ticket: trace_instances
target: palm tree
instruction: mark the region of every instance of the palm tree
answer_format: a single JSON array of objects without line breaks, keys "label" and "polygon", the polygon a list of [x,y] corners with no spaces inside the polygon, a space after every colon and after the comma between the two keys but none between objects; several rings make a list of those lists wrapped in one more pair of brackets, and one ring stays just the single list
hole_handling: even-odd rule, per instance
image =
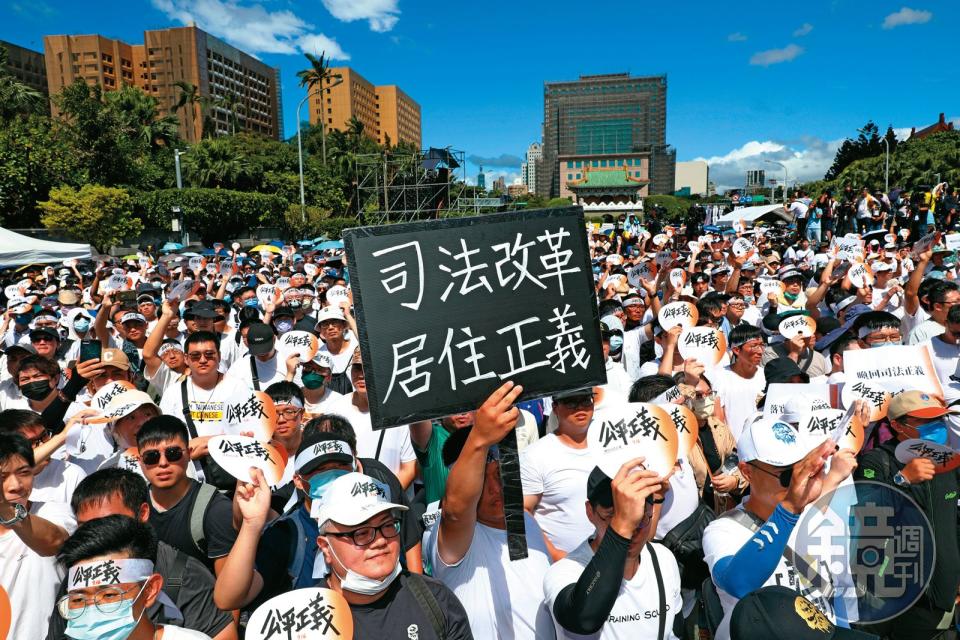
[{"label": "palm tree", "polygon": [[321,85],[325,80],[333,77],[329,68],[329,59],[325,57],[325,51],[318,56],[305,52],[305,56],[310,63],[310,68],[299,71],[296,74],[299,79],[299,86],[302,87],[306,86],[309,94],[317,85]]},{"label": "palm tree", "polygon": [[350,141],[352,153],[359,153],[364,133],[365,125],[355,116],[351,116],[348,122],[346,134]]},{"label": "palm tree", "polygon": [[[189,106],[192,111],[193,118],[193,122],[201,121],[201,138],[210,133],[206,118],[204,114],[206,108],[210,103],[210,99],[201,95],[197,86],[185,81],[176,81],[174,84],[180,91],[178,98],[172,109],[173,113],[184,107]],[[199,108],[199,114],[196,112]]]},{"label": "palm tree", "polygon": [[27,113],[38,111],[44,100],[42,93],[20,82],[7,71],[8,61],[8,53],[5,47],[0,46],[0,117],[6,119],[17,113]]},{"label": "palm tree", "polygon": [[190,153],[185,156],[184,163],[185,176],[193,187],[228,188],[240,186],[251,177],[252,168],[247,158],[237,154],[227,138],[205,140],[193,146]]},{"label": "palm tree", "polygon": [[170,146],[177,138],[179,119],[173,115],[159,116],[157,99],[129,86],[124,86],[120,90],[104,93],[104,102],[114,108],[117,113],[121,115],[128,135],[139,139],[152,149],[158,149],[161,145]]},{"label": "palm tree", "polygon": [[220,97],[215,98],[214,104],[219,107],[227,110],[231,127],[231,132],[234,136],[237,132],[238,122],[237,106],[242,106],[238,95],[234,92],[229,92]]}]

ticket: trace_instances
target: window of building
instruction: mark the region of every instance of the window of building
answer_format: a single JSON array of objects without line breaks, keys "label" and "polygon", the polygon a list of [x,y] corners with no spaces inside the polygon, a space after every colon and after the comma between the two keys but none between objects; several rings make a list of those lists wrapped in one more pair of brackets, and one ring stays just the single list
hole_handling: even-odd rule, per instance
[{"label": "window of building", "polygon": [[581,173],[577,173],[576,175],[576,179],[578,180],[581,179]]},{"label": "window of building", "polygon": [[577,168],[581,168],[582,164],[582,161],[576,161],[575,163],[575,167]]},{"label": "window of building", "polygon": [[573,168],[573,162],[571,161],[567,161],[567,168]]},{"label": "window of building", "polygon": [[597,160],[593,160],[591,164],[591,165],[593,168],[597,168],[599,166],[599,162]]},{"label": "window of building", "polygon": [[607,167],[607,161],[605,160],[601,160],[600,163],[600,167]]},{"label": "window of building", "polygon": [[567,176],[567,180],[573,180],[573,174],[568,173]]}]

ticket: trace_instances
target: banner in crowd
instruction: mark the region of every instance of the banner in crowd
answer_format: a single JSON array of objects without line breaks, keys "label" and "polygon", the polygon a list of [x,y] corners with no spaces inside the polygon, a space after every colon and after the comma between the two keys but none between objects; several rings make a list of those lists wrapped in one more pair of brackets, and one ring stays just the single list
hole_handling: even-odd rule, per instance
[{"label": "banner in crowd", "polygon": [[563,390],[604,384],[606,379],[592,273],[581,208],[563,208],[350,229],[344,233],[373,427],[379,429],[476,409],[492,391],[509,379],[524,387],[524,398],[539,397]]},{"label": "banner in crowd", "polygon": [[847,384],[858,382],[868,382],[879,386],[894,396],[904,390],[917,390],[943,397],[943,390],[933,365],[929,347],[922,345],[899,345],[860,350],[849,350],[844,352],[844,370],[847,375]]}]

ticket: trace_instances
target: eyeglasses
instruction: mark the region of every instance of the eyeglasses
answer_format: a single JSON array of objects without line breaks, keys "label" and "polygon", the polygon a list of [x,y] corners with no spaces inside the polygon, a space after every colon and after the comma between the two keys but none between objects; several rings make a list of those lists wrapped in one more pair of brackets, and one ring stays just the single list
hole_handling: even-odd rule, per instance
[{"label": "eyeglasses", "polygon": [[184,456],[184,449],[179,446],[170,446],[163,449],[152,449],[146,450],[141,453],[141,460],[145,465],[152,466],[159,464],[162,455],[168,462],[173,463],[179,461]]},{"label": "eyeglasses", "polygon": [[870,345],[879,344],[898,343],[902,341],[902,337],[899,331],[890,335],[868,336],[865,341]]},{"label": "eyeglasses", "polygon": [[400,522],[397,520],[393,520],[376,527],[372,526],[362,527],[352,531],[343,533],[335,532],[326,532],[322,535],[326,535],[341,538],[350,539],[355,546],[360,547],[366,547],[373,543],[377,536],[378,532],[385,539],[391,539],[397,537],[400,531]]},{"label": "eyeglasses", "polygon": [[286,409],[278,409],[277,411],[278,415],[284,418],[289,419],[293,419],[297,417],[303,413],[304,409],[300,408],[288,408]]},{"label": "eyeglasses", "polygon": [[139,584],[125,590],[118,587],[108,587],[98,591],[92,598],[86,598],[79,594],[62,596],[57,602],[57,611],[65,620],[75,620],[83,614],[87,606],[92,603],[100,611],[105,614],[115,613],[120,610],[127,594],[137,590],[143,590]]},{"label": "eyeglasses", "polygon": [[44,430],[41,434],[29,440],[32,448],[35,449],[41,445],[49,441],[52,436],[52,432],[49,430]]},{"label": "eyeglasses", "polygon": [[186,354],[190,361],[195,363],[200,362],[203,360],[207,360],[211,361],[219,359],[219,353],[215,351],[205,351],[203,352],[191,352]]},{"label": "eyeglasses", "polygon": [[587,396],[582,396],[557,400],[557,403],[567,408],[572,409],[592,407],[594,404],[594,399],[592,394]]}]

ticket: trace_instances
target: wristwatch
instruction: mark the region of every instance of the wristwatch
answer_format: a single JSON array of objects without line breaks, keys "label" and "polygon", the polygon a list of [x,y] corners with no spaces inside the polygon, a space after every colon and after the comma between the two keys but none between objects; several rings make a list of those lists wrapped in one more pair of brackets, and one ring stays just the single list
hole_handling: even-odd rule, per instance
[{"label": "wristwatch", "polygon": [[14,506],[14,516],[8,520],[0,519],[0,525],[6,527],[10,527],[24,520],[30,514],[22,504],[16,503]]},{"label": "wristwatch", "polygon": [[907,478],[900,472],[898,471],[893,478],[894,483],[898,486],[908,486],[911,484]]}]

